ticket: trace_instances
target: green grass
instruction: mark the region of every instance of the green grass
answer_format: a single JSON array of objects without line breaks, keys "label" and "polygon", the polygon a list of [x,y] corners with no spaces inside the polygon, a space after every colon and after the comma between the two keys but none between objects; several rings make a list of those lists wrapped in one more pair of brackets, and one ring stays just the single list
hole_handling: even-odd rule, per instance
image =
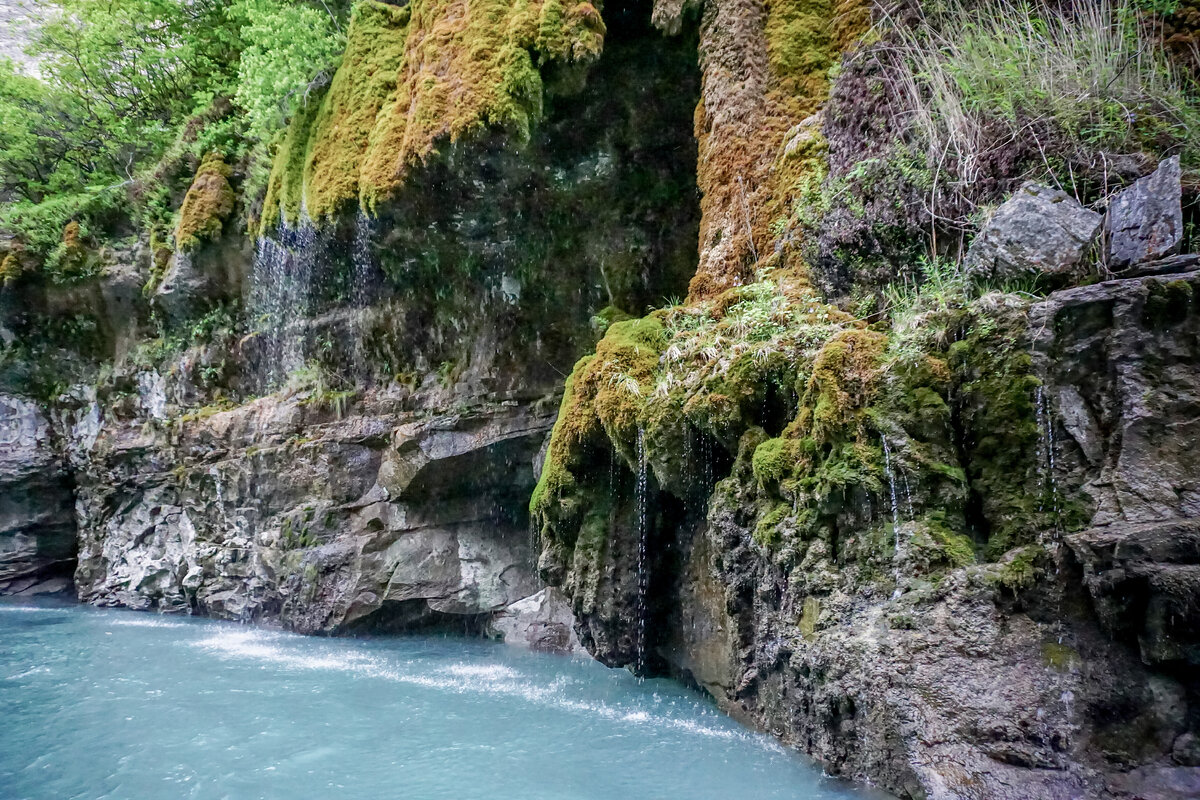
[{"label": "green grass", "polygon": [[[1042,180],[1084,199],[1102,200],[1121,183],[1114,165],[1124,155],[1144,153],[1150,160],[1179,152],[1186,170],[1200,164],[1200,114],[1194,82],[1172,64],[1133,0],[1071,0],[1053,7],[1044,2],[946,0],[925,4],[926,12],[915,26],[894,24],[893,47],[887,51],[895,90],[907,112],[909,141],[925,158],[934,174],[931,208],[971,208],[975,183],[990,178],[1005,159],[1024,159],[1025,177]],[[959,223],[968,230],[978,220],[963,211]]]}]

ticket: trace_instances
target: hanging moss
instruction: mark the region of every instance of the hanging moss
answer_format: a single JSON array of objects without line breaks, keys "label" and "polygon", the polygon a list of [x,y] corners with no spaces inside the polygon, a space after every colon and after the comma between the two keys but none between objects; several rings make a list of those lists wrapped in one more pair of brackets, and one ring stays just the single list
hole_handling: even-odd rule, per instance
[{"label": "hanging moss", "polygon": [[17,255],[11,251],[4,255],[4,258],[0,262],[0,286],[2,286],[16,281],[23,271]]},{"label": "hanging moss", "polygon": [[542,83],[539,66],[547,62],[590,63],[600,54],[606,28],[591,3],[535,2],[528,0],[417,0],[403,7],[365,0],[354,6],[344,59],[321,103],[297,115],[276,157],[263,217],[271,225],[278,209],[291,219],[303,208],[315,219],[332,217],[352,200],[371,210],[395,193],[411,168],[432,156],[442,146],[496,127],[510,131],[517,140],[525,140],[542,110]]},{"label": "hanging moss", "polygon": [[182,251],[193,249],[203,240],[212,240],[220,237],[225,221],[233,211],[236,197],[230,182],[233,172],[220,153],[209,153],[203,160],[184,199],[175,231],[175,246]]}]

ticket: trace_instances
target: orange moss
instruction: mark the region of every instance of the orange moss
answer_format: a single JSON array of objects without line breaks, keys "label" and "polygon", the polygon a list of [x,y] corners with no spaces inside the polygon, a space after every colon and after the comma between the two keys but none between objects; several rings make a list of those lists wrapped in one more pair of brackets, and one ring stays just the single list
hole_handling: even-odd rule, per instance
[{"label": "orange moss", "polygon": [[861,328],[852,328],[838,333],[826,342],[814,361],[799,414],[790,427],[789,435],[809,437],[819,442],[831,441],[839,432],[848,431],[861,438],[865,412],[874,400],[881,371],[881,362],[889,339],[885,334]]},{"label": "orange moss", "polygon": [[16,280],[20,275],[23,270],[19,260],[14,252],[9,251],[0,262],[0,285],[6,285]]},{"label": "orange moss", "polygon": [[222,155],[218,153],[209,153],[203,160],[184,199],[175,232],[176,246],[181,250],[193,249],[203,240],[217,239],[222,231],[224,222],[233,211],[236,196],[229,180],[232,175],[232,168],[226,164]]},{"label": "orange moss", "polygon": [[[752,12],[743,4],[730,4],[710,22],[702,49],[709,52],[725,49],[766,48],[765,64],[757,62],[753,50],[744,55],[746,74],[740,84],[730,87],[733,77],[706,70],[704,99],[697,110],[696,131],[700,151],[698,181],[702,192],[701,265],[690,285],[690,300],[701,300],[746,281],[776,253],[777,239],[771,224],[784,216],[809,180],[819,180],[824,170],[824,143],[814,116],[829,96],[829,71],[870,23],[869,4],[863,0],[766,0],[762,42],[727,42],[734,37],[746,38],[744,17]],[[760,97],[751,96],[751,87],[762,86]]]}]

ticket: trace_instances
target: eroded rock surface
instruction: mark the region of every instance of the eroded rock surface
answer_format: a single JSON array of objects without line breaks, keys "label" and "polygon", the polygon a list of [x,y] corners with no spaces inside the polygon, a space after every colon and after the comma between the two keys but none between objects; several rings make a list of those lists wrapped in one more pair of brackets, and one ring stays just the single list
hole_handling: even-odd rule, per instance
[{"label": "eroded rock surface", "polygon": [[49,422],[35,403],[24,398],[0,394],[0,593],[18,593],[40,589],[62,590],[68,585],[62,578],[69,576],[74,565],[75,535],[74,501],[70,476],[54,443]]},{"label": "eroded rock surface", "polygon": [[1155,172],[1138,180],[1117,195],[1110,204],[1105,222],[1105,230],[1108,241],[1108,260],[1110,269],[1120,271],[1150,261],[1158,260],[1177,253],[1184,235],[1181,196],[1181,170],[1179,157],[1175,156],[1163,161]]},{"label": "eroded rock surface", "polygon": [[238,408],[158,427],[143,420],[106,420],[94,440],[84,434],[74,440],[72,453],[79,475],[80,554],[77,581],[80,598],[90,602],[247,620],[276,620],[300,632],[408,629],[430,625],[469,624],[535,592],[527,521],[517,512],[533,483],[533,460],[553,422],[547,415],[513,403],[438,415],[404,410],[400,397],[366,397],[341,419],[296,397],[272,396]]},{"label": "eroded rock surface", "polygon": [[[681,675],[709,691],[728,712],[812,754],[832,770],[913,798],[1190,798],[1200,777],[1192,762],[1197,723],[1198,572],[1195,423],[1200,417],[1200,318],[1196,302],[1200,274],[1194,272],[1115,281],[1056,292],[1033,304],[996,293],[981,299],[990,326],[1013,325],[985,347],[970,337],[950,347],[950,368],[963,371],[947,409],[925,392],[921,408],[945,410],[946,417],[916,416],[876,398],[872,417],[893,440],[879,467],[884,480],[874,495],[863,478],[824,496],[813,512],[775,505],[767,540],[761,520],[772,440],[751,425],[731,453],[712,441],[672,455],[699,484],[713,473],[711,497],[677,496],[674,481],[656,479],[668,455],[652,452],[644,478],[617,456],[616,478],[598,477],[611,505],[586,506],[590,489],[567,495],[554,520],[582,520],[573,550],[554,540],[543,554],[543,566],[571,595],[583,644],[603,662]],[[933,472],[897,466],[914,450],[927,462],[948,459]],[[571,461],[577,483],[589,481],[589,461]],[[799,503],[821,489],[816,477],[795,493]],[[968,538],[955,540],[946,524],[963,524]],[[651,558],[641,563],[638,537],[647,537]],[[827,514],[827,525],[801,528],[815,514]],[[645,570],[650,599],[643,604],[638,585]],[[652,638],[639,640],[643,621]]]},{"label": "eroded rock surface", "polygon": [[1027,182],[1000,206],[973,242],[966,257],[965,266],[969,272],[990,279],[1002,281],[1029,275],[1045,275],[1061,284],[1078,274],[1081,264],[1099,232],[1102,220],[1100,215],[1083,207],[1063,191]]}]

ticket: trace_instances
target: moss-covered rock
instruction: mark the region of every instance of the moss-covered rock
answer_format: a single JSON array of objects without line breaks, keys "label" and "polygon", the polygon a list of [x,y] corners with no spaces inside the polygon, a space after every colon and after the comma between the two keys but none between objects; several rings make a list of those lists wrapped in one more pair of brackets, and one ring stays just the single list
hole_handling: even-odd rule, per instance
[{"label": "moss-covered rock", "polygon": [[599,57],[606,29],[597,9],[587,2],[485,0],[468,4],[463,0],[417,0],[403,7],[367,0],[354,6],[344,58],[325,96],[298,112],[277,153],[263,213],[264,225],[273,225],[280,215],[293,220],[304,210],[314,219],[331,218],[353,201],[370,210],[394,194],[413,166],[424,162],[442,146],[496,127],[510,132],[519,140],[528,140],[531,125],[542,115],[543,89],[540,67],[546,63],[587,64]]},{"label": "moss-covered rock", "polygon": [[[221,235],[224,223],[233,212],[236,200],[236,194],[230,182],[234,170],[225,161],[223,155],[213,152],[204,158],[183,201],[175,231],[175,245],[181,251],[193,249],[203,241],[216,239]],[[156,267],[158,263],[160,247],[155,252]]]}]

